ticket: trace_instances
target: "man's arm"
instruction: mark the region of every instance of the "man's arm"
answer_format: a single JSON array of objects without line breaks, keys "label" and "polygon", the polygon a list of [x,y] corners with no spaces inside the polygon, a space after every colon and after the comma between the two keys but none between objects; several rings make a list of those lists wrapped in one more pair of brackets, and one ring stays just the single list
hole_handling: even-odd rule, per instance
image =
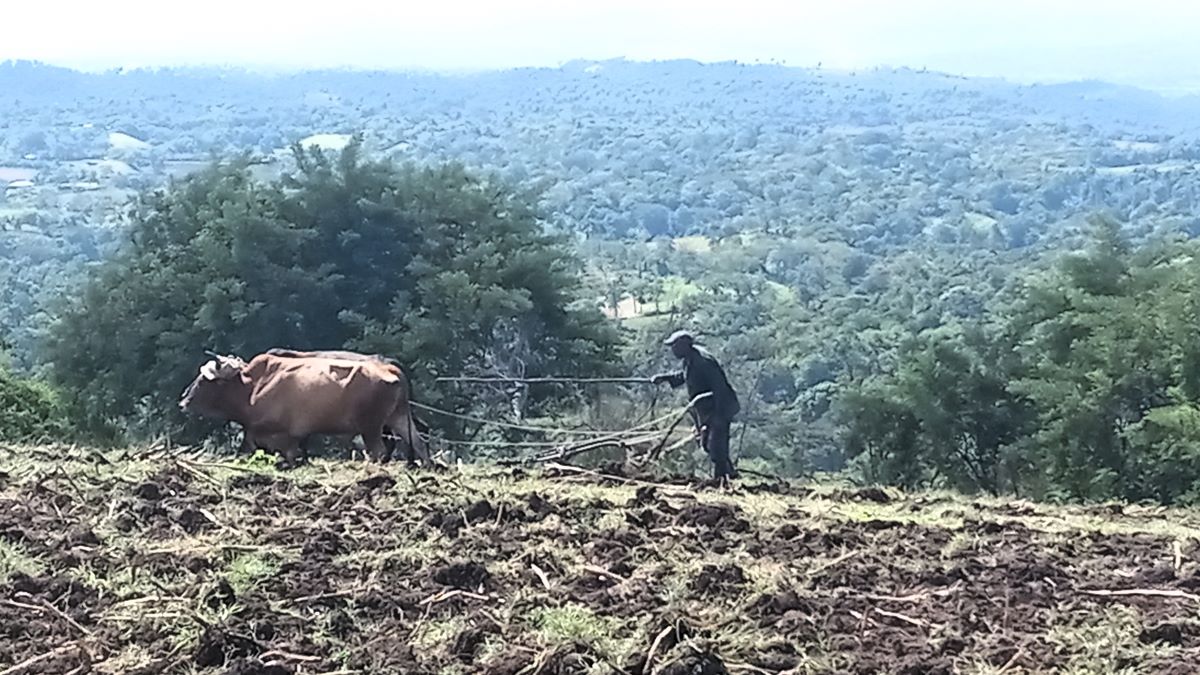
[{"label": "man's arm", "polygon": [[668,383],[673,388],[680,388],[685,382],[685,374],[681,371],[676,372],[660,374],[653,377],[651,381],[655,384]]}]

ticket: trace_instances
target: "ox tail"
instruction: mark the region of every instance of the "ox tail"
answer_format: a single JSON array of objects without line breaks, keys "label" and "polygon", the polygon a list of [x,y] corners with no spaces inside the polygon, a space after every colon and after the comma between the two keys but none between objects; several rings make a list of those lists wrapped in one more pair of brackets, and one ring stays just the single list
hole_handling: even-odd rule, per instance
[{"label": "ox tail", "polygon": [[406,393],[408,405],[407,424],[409,428],[409,436],[413,453],[420,459],[428,462],[432,462],[432,457],[424,441],[421,437],[415,420],[416,412],[413,403],[411,378],[406,378],[407,382],[407,391]]},{"label": "ox tail", "polygon": [[413,458],[431,462],[432,458],[419,433],[416,422],[416,414],[413,405],[413,385],[411,376],[407,374],[397,360],[388,358],[387,361],[401,372],[405,388],[404,394],[406,402],[405,407],[407,411],[405,423],[408,428],[408,441]]},{"label": "ox tail", "polygon": [[[405,423],[407,427],[407,439],[410,447],[410,451],[414,457],[425,455],[421,459],[431,462],[431,457],[420,436],[414,407],[412,406],[414,389],[412,379],[410,375],[396,358],[379,355],[376,358],[393,367],[400,373],[405,386],[404,395],[406,400],[407,416]],[[400,430],[395,428],[394,432]],[[426,427],[430,426],[426,423]]]}]

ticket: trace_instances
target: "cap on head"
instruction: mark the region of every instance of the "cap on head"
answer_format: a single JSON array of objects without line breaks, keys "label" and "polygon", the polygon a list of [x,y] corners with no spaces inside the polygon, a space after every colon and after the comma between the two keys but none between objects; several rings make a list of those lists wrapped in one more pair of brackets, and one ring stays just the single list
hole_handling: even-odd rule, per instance
[{"label": "cap on head", "polygon": [[691,332],[684,330],[680,330],[673,333],[664,341],[664,345],[673,346],[678,343],[687,345],[691,345],[695,343],[695,338]]}]

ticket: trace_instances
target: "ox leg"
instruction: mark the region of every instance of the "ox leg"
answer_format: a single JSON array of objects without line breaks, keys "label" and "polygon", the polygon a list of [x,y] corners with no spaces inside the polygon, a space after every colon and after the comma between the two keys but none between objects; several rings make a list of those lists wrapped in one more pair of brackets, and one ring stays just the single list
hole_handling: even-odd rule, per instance
[{"label": "ox leg", "polygon": [[257,444],[248,429],[244,429],[239,453],[244,456],[252,455],[256,449]]},{"label": "ox leg", "polygon": [[389,458],[382,436],[382,428],[362,432],[363,443],[366,447],[368,456],[382,464],[387,462]]},{"label": "ox leg", "polygon": [[251,455],[260,448],[268,452],[282,455],[277,465],[282,468],[286,468],[297,465],[297,455],[300,455],[305,462],[308,458],[308,452],[306,446],[308,439],[294,439],[281,434],[270,432],[257,433],[251,430],[246,430],[243,438],[242,447],[246,454]]},{"label": "ox leg", "polygon": [[432,463],[428,450],[416,429],[415,423],[412,418],[410,409],[405,405],[397,409],[389,425],[406,445],[406,458],[409,465],[415,465],[417,458],[426,463]]},{"label": "ox leg", "polygon": [[277,447],[275,443],[275,437],[269,434],[259,433],[249,429],[245,429],[243,436],[241,450],[244,455],[248,456],[252,455],[260,449],[270,452],[277,452]]},{"label": "ox leg", "polygon": [[383,441],[389,460],[394,456],[395,448],[397,442],[396,431],[392,428],[386,425],[383,429]]},{"label": "ox leg", "polygon": [[417,464],[417,454],[413,442],[413,438],[411,434],[406,440],[404,445],[406,462],[409,467],[415,467]]},{"label": "ox leg", "polygon": [[294,468],[298,463],[298,456],[300,453],[301,442],[297,439],[291,438],[285,438],[282,444],[282,457],[280,463],[281,468]]}]

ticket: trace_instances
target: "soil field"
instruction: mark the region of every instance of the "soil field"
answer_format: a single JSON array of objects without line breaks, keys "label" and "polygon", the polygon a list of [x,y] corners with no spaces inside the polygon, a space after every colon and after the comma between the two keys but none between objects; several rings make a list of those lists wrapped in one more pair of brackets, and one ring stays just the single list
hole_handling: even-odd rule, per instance
[{"label": "soil field", "polygon": [[485,673],[490,675],[800,673],[1200,673],[1200,519],[1195,511],[1109,506],[1063,508],[1000,500],[969,500],[941,494],[905,495],[880,490],[776,483],[744,484],[731,491],[658,478],[658,483],[558,468],[529,471],[479,467],[435,473],[323,460],[291,472],[198,456],[7,447],[0,455],[0,673],[306,673]]}]

